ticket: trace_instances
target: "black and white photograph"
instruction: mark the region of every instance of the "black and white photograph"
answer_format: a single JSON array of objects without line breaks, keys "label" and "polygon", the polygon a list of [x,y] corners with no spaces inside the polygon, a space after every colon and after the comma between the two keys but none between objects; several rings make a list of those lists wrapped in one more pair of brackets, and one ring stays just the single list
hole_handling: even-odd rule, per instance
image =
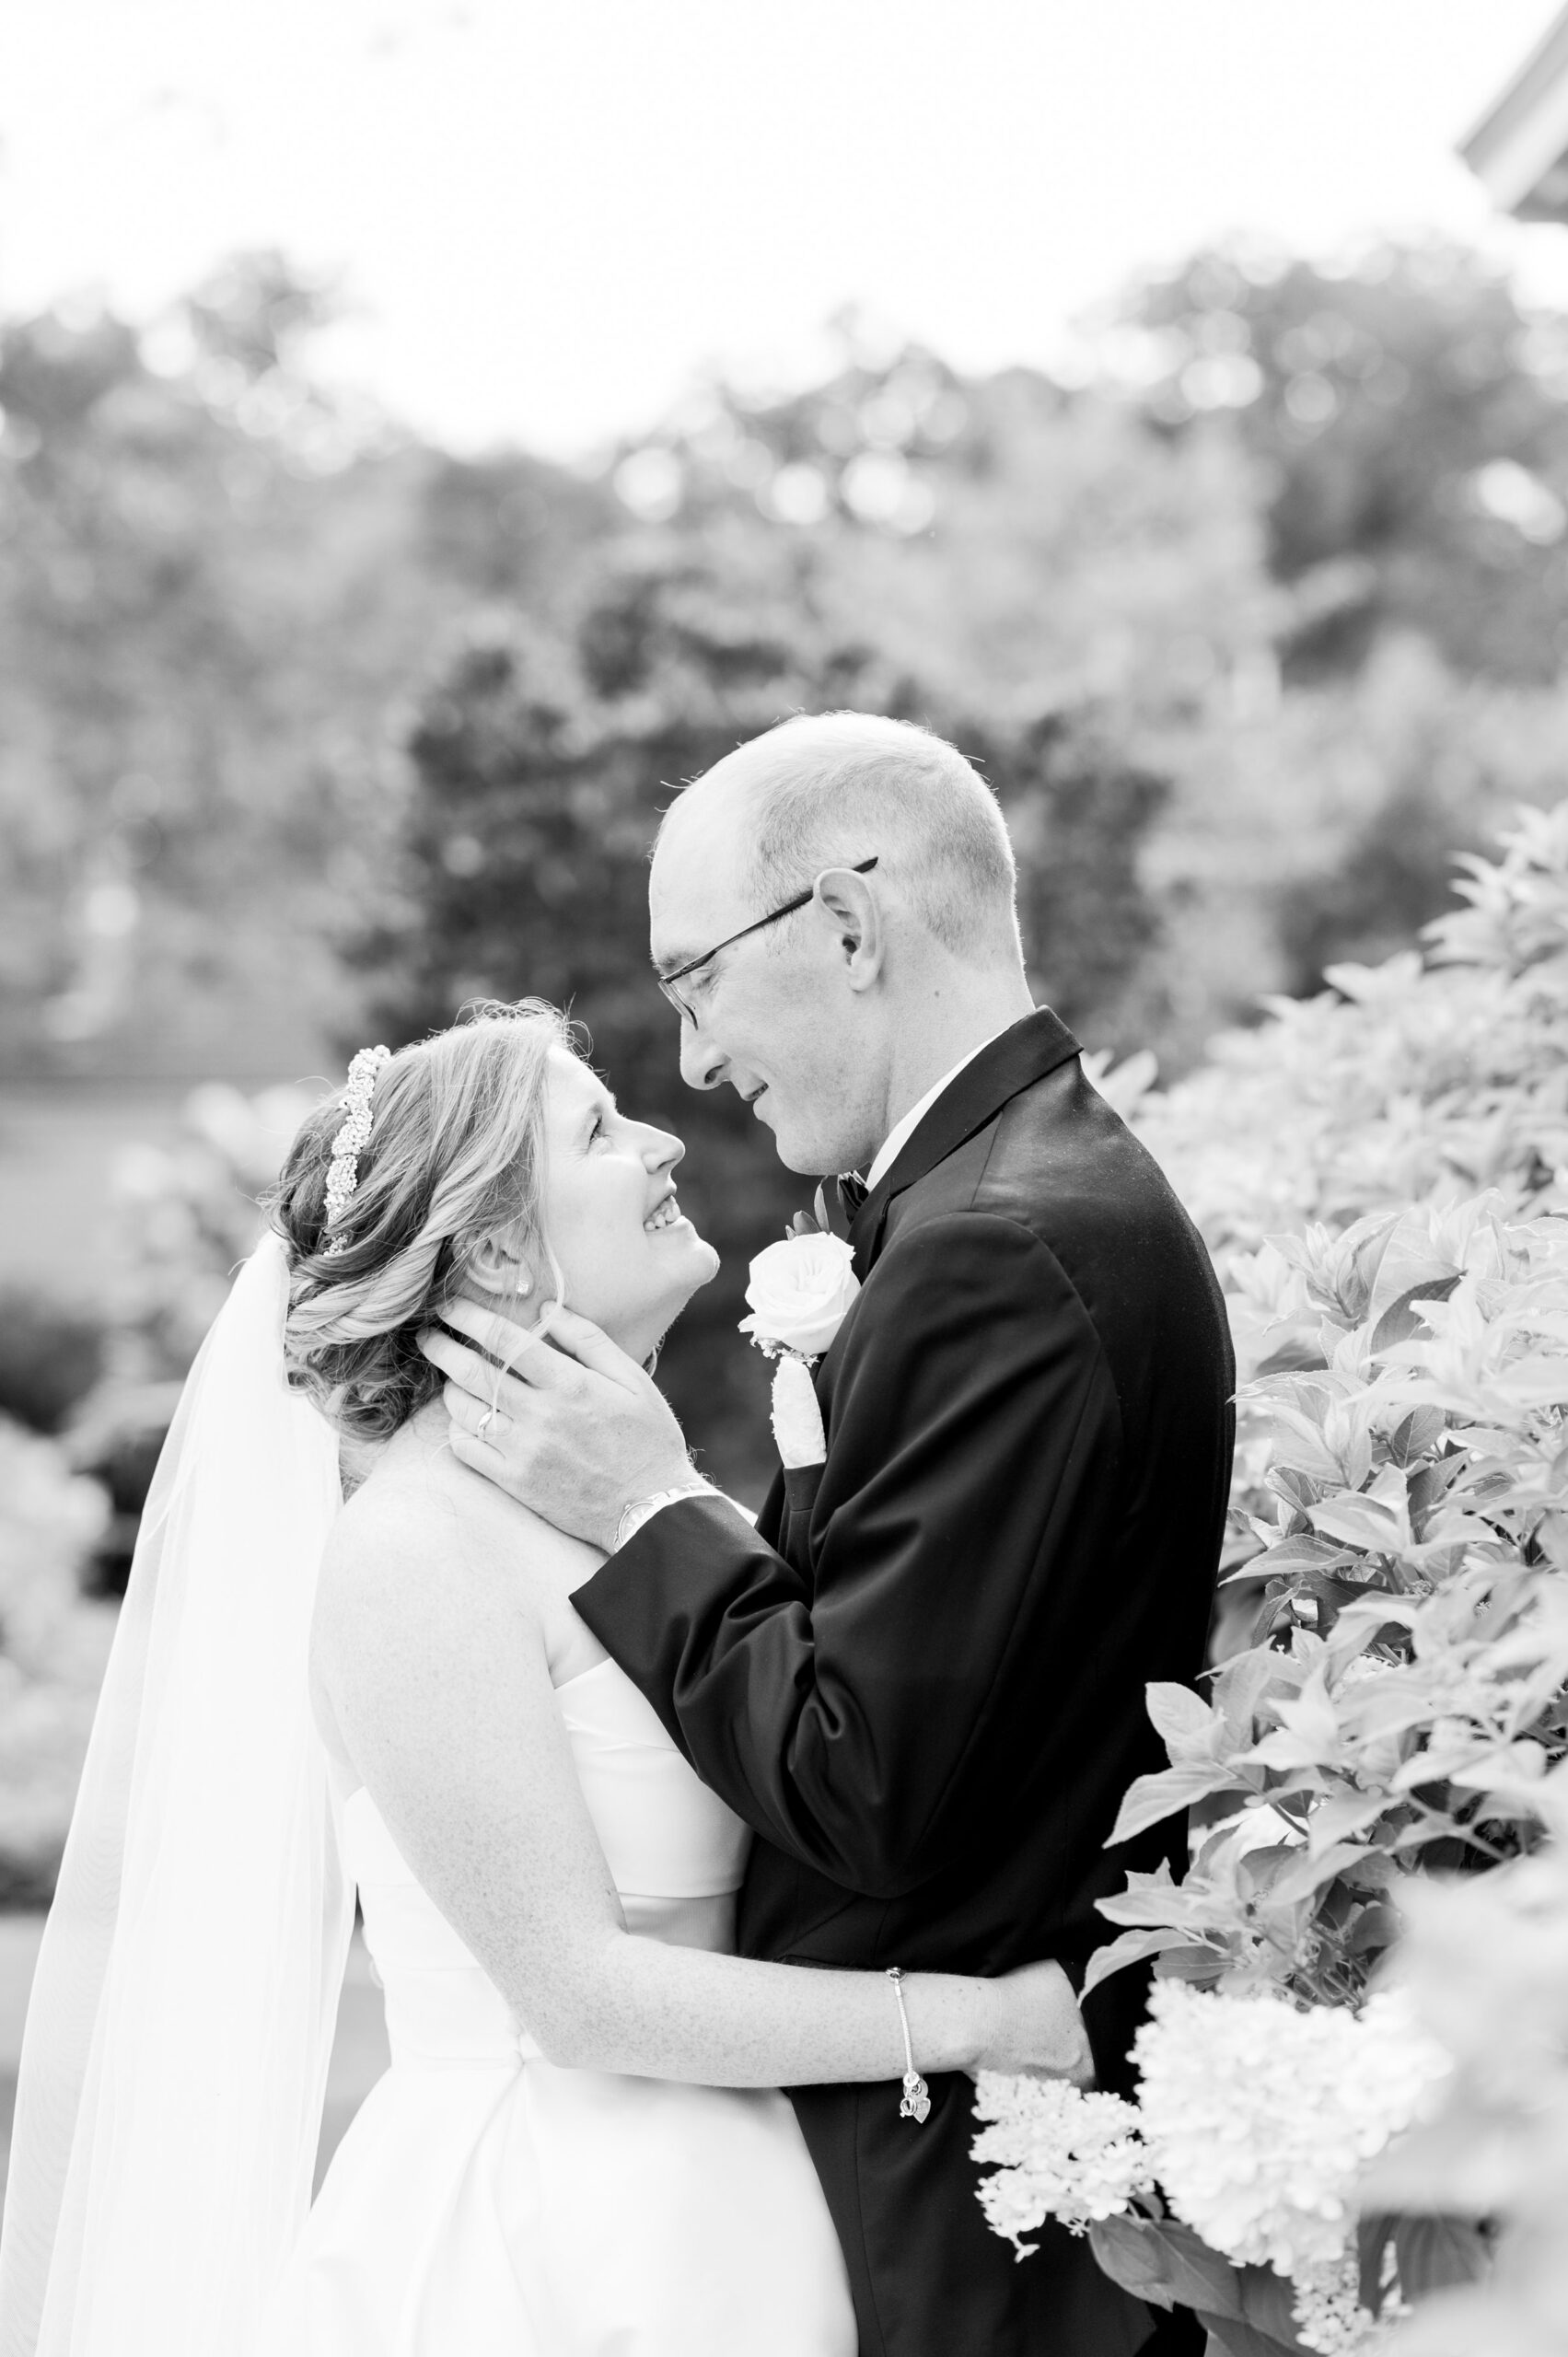
[{"label": "black and white photograph", "polygon": [[1568,2357],[1568,6],[1549,0],[11,0],[0,21],[0,2357]]}]

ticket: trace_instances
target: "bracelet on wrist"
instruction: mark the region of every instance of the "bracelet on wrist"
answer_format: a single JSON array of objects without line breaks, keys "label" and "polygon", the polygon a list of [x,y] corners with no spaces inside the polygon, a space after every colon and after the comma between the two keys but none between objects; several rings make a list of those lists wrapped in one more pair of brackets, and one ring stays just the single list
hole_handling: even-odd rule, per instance
[{"label": "bracelet on wrist", "polygon": [[932,2109],[928,2084],[915,2067],[910,2027],[902,1986],[903,1974],[900,1968],[887,1968],[887,1976],[892,1983],[901,2026],[906,2062],[899,2116],[923,2124]]}]

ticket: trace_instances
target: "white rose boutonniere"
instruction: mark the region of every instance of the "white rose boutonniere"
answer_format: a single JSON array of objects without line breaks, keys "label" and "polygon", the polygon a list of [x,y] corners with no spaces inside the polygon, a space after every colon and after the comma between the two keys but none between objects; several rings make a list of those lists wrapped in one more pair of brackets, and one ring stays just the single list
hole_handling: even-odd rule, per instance
[{"label": "white rose boutonniere", "polygon": [[782,1462],[787,1469],[818,1464],[824,1460],[827,1441],[810,1373],[813,1364],[830,1346],[860,1288],[848,1242],[819,1230],[798,1230],[761,1253],[751,1261],[746,1296],[751,1314],[739,1323],[757,1347],[776,1362],[772,1390],[772,1423]]}]

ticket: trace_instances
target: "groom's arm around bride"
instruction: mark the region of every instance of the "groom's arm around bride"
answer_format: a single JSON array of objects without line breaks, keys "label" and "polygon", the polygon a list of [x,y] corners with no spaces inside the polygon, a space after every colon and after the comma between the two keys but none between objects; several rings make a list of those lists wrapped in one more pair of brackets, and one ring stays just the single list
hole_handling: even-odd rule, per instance
[{"label": "groom's arm around bride", "polygon": [[[652,1515],[575,1598],[583,1618],[643,1689],[703,1775],[758,1831],[739,1927],[748,1954],[805,1964],[951,1968],[991,1974],[1050,1955],[1076,1976],[1107,1931],[1095,1900],[1173,1852],[1167,1828],[1108,1855],[1103,1847],[1127,1784],[1162,1760],[1144,1708],[1144,1683],[1199,1672],[1230,1469],[1232,1362],[1209,1259],[1155,1164],[1083,1076],[1075,1040],[1047,1009],[1029,1012],[1011,919],[1011,865],[993,803],[949,748],[890,723],[794,723],[724,762],[671,812],[654,872],[654,950],[698,950],[767,911],[768,850],[790,835],[815,893],[773,945],[738,944],[683,1004],[682,1069],[700,1086],[726,1078],[759,1105],[791,1167],[867,1161],[898,1123],[850,1231],[863,1288],[816,1374],[828,1446],[815,1495],[790,1507],[777,1480],[756,1529],[719,1498],[684,1498]],[[1050,2227],[1024,2266],[986,2229],[976,2200],[969,2083],[935,2078],[925,2123],[900,2119],[896,2088],[809,2088],[795,2099],[849,2259],[865,2357],[1109,2357],[1138,2348],[1152,2319],[1099,2275],[1086,2246]],[[625,1436],[588,1378],[524,1400],[500,1475],[550,1515],[604,1520],[606,1496],[632,1503]],[[1121,2085],[1144,1984],[1129,1973],[1096,1991],[1084,2006],[1101,2084]]]}]

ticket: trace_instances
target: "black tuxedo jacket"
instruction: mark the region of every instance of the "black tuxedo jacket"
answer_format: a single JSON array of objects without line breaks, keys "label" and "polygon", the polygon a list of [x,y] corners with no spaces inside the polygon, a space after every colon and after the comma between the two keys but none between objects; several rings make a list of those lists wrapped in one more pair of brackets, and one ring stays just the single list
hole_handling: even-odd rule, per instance
[{"label": "black tuxedo jacket", "polygon": [[[942,1093],[857,1213],[851,1232],[863,1288],[817,1373],[829,1446],[820,1472],[777,1480],[756,1529],[722,1500],[686,1500],[660,1512],[575,1595],[576,1609],[645,1694],[699,1772],[757,1831],[739,1917],[745,1954],[812,1965],[995,1973],[1051,1955],[1074,1971],[1109,1933],[1094,1902],[1182,1847],[1178,1825],[1107,1853],[1103,1846],[1129,1782],[1165,1761],[1144,1709],[1146,1680],[1193,1680],[1202,1665],[1231,1469],[1234,1371],[1223,1304],[1205,1248],[1150,1155],[1085,1078],[1073,1036],[1043,1008],[991,1042]],[[864,2357],[1116,2357],[1144,2341],[1154,2319],[1098,2273],[1086,2245],[1051,2225],[1025,2264],[986,2228],[977,2201],[970,2082],[937,2076],[924,2125],[899,2119],[897,2084],[804,2088],[792,2094],[850,2264]],[[1101,2085],[1121,2089],[1147,1981],[1117,1975],[1085,2004]]]}]

